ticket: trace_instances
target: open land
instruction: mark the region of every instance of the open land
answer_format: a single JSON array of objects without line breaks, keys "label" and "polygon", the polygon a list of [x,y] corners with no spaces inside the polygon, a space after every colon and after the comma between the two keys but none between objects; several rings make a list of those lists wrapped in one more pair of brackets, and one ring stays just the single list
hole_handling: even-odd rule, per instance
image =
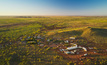
[{"label": "open land", "polygon": [[75,65],[73,64],[82,65],[106,65],[107,63],[107,17],[105,16],[10,16],[4,16],[0,17],[0,65]]}]

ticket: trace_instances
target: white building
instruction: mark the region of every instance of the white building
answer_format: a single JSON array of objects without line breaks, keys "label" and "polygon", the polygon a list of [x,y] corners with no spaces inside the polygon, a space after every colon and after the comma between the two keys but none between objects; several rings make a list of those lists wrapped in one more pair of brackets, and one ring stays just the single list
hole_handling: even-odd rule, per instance
[{"label": "white building", "polygon": [[63,42],[68,43],[70,42],[67,40]]},{"label": "white building", "polygon": [[39,46],[44,46],[44,44],[40,44]]},{"label": "white building", "polygon": [[61,51],[62,53],[62,49],[58,49]]},{"label": "white building", "polygon": [[70,54],[72,52],[67,51],[64,51],[65,54]]},{"label": "white building", "polygon": [[84,47],[81,48],[85,51],[86,51],[88,50]]},{"label": "white building", "polygon": [[65,54],[75,54],[75,52],[71,51],[64,51]]},{"label": "white building", "polygon": [[86,56],[87,56],[87,52],[86,54],[83,55]]},{"label": "white building", "polygon": [[67,50],[70,50],[78,48],[76,44],[73,44],[76,46],[67,47]]},{"label": "white building", "polygon": [[71,54],[75,54],[75,52],[71,51]]},{"label": "white building", "polygon": [[47,39],[48,43],[50,40],[51,39]]},{"label": "white building", "polygon": [[70,37],[68,38],[74,40],[76,38],[74,37]]},{"label": "white building", "polygon": [[93,49],[93,47],[88,47],[89,49]]},{"label": "white building", "polygon": [[78,48],[83,48],[80,46],[78,46]]}]

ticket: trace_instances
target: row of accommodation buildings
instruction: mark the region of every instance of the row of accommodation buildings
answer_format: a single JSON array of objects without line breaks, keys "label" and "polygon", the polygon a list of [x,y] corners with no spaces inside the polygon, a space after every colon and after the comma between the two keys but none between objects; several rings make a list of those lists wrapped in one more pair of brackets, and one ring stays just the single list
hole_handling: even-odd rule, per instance
[{"label": "row of accommodation buildings", "polygon": [[[68,47],[65,49],[60,50],[62,49],[59,50],[62,51],[66,54],[79,54],[80,51],[84,51],[84,52],[88,50],[84,47],[80,46],[79,46],[76,44],[72,45],[74,46]],[[73,44],[73,43],[72,42],[72,44]]]}]

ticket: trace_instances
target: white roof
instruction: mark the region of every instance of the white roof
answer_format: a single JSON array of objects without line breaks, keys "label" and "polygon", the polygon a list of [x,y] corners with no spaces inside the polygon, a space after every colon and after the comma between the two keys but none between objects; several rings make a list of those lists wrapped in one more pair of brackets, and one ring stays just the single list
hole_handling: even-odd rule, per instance
[{"label": "white roof", "polygon": [[93,49],[93,47],[88,47],[89,49]]},{"label": "white roof", "polygon": [[87,56],[87,52],[86,54],[83,55],[86,56]]},{"label": "white roof", "polygon": [[76,46],[68,47],[67,50],[77,49],[75,48],[77,48],[77,44]]},{"label": "white roof", "polygon": [[66,40],[65,43],[68,43],[70,41]]},{"label": "white roof", "polygon": [[85,51],[86,51],[88,50],[84,47],[81,48]]},{"label": "white roof", "polygon": [[75,37],[68,37],[71,39],[75,39]]},{"label": "white roof", "polygon": [[76,49],[77,48],[77,44],[73,44],[76,46],[67,47],[67,51],[68,50]]},{"label": "white roof", "polygon": [[66,49],[70,50],[75,49],[78,47],[69,47]]},{"label": "white roof", "polygon": [[67,51],[63,52],[67,54],[68,54],[72,52]]}]

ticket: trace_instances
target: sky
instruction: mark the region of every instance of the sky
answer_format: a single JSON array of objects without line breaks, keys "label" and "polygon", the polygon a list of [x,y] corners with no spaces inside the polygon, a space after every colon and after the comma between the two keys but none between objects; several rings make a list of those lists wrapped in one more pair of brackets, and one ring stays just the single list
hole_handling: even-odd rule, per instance
[{"label": "sky", "polygon": [[0,16],[4,16],[7,15],[11,16],[12,14],[12,16],[16,15],[14,16],[19,15],[19,16],[21,15],[25,15],[29,16],[27,15],[34,16],[32,15],[36,16],[40,15],[41,16],[49,15],[50,16],[107,16],[107,0],[0,0]]}]

